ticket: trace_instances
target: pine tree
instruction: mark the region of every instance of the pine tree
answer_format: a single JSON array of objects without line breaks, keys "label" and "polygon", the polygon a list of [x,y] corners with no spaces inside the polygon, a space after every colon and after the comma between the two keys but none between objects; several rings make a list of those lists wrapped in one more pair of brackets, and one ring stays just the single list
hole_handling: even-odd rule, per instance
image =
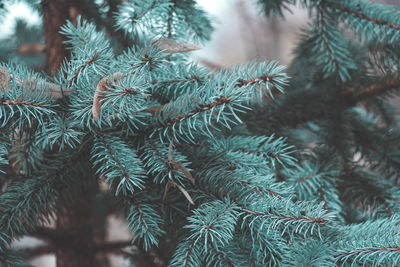
[{"label": "pine tree", "polygon": [[[308,9],[312,22],[304,30],[295,51],[295,57],[287,70],[276,62],[257,62],[211,71],[191,61],[186,53],[208,39],[212,30],[210,18],[191,0],[67,1],[50,0],[28,2],[43,13],[47,75],[40,71],[44,59],[21,56],[21,38],[9,39],[0,54],[7,61],[0,65],[0,266],[28,266],[25,259],[43,252],[55,252],[58,266],[100,266],[104,263],[99,256],[108,253],[122,253],[136,266],[400,266],[400,228],[399,146],[400,136],[398,114],[392,97],[400,87],[399,67],[400,11],[395,7],[356,0],[258,0],[259,4],[267,16],[283,16],[285,10],[297,3]],[[124,216],[131,233],[126,242],[105,242],[105,217],[111,214]],[[47,246],[19,251],[9,244],[26,234],[47,240]],[[60,8],[82,12],[83,17],[60,11]],[[19,23],[21,30],[41,31]],[[51,32],[61,24],[60,35]],[[54,221],[56,228],[48,227]]]}]

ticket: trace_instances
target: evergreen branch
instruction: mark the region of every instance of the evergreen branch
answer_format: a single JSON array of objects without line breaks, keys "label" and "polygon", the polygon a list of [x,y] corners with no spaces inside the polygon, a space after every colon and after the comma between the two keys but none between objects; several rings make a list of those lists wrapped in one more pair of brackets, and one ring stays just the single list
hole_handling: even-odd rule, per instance
[{"label": "evergreen branch", "polygon": [[[5,248],[14,238],[30,232],[41,224],[49,220],[54,214],[56,201],[63,191],[67,189],[66,184],[74,184],[68,175],[71,171],[70,164],[76,163],[81,158],[68,156],[63,153],[57,156],[63,156],[63,161],[59,162],[60,159],[53,155],[52,167],[42,172],[38,171],[36,178],[28,178],[23,181],[16,181],[8,187],[6,191],[0,195],[0,251],[3,251]],[[63,182],[59,179],[62,174]],[[66,156],[68,160],[64,160]]]},{"label": "evergreen branch", "polygon": [[238,211],[236,205],[228,200],[222,201],[216,201],[205,203],[194,211],[192,216],[188,217],[190,224],[185,227],[190,229],[191,234],[181,242],[176,250],[171,262],[171,266],[197,266],[200,262],[200,256],[207,253],[213,246],[217,249],[225,246],[233,238],[233,234],[237,220]]},{"label": "evergreen branch", "polygon": [[25,102],[22,100],[6,100],[0,99],[0,105],[15,105],[20,106],[37,107],[41,107],[39,108],[45,107],[46,104],[42,103],[26,102]]},{"label": "evergreen branch", "polygon": [[290,246],[288,252],[287,250],[283,258],[284,264],[290,266],[308,266],[312,265],[319,266],[336,266],[335,261],[333,254],[333,249],[328,246],[325,242],[321,241],[313,240],[309,240],[305,241],[301,240],[301,241],[294,242],[293,246]]},{"label": "evergreen branch", "polygon": [[3,267],[32,267],[32,265],[25,261],[25,259],[20,255],[14,251],[12,250],[6,250],[4,251],[0,251],[0,266]]},{"label": "evergreen branch", "polygon": [[135,188],[142,189],[144,188],[144,180],[146,177],[146,173],[142,166],[140,159],[136,156],[135,152],[128,147],[121,139],[108,135],[102,135],[98,132],[95,136],[95,142],[91,152],[92,156],[91,159],[94,160],[94,165],[98,168],[97,173],[105,176],[107,182],[109,182],[112,187],[116,186],[115,193],[117,196],[121,190],[123,195],[127,195],[134,192]]},{"label": "evergreen branch", "polygon": [[[400,87],[400,77],[396,77],[391,79],[374,84],[362,89],[353,88],[341,91],[338,95],[331,96],[324,99],[320,98],[319,91],[311,92],[307,92],[307,97],[310,99],[321,104],[321,109],[311,109],[313,110],[305,109],[302,113],[298,113],[299,106],[296,106],[296,110],[291,109],[292,102],[288,99],[292,99],[300,97],[296,93],[286,96],[286,102],[282,102],[279,107],[279,108],[272,110],[272,113],[279,112],[280,119],[275,127],[295,127],[296,125],[303,124],[307,122],[324,118],[326,115],[326,107],[334,105],[337,110],[339,108],[343,110],[352,107],[363,101],[386,94]],[[265,120],[269,117],[273,117],[273,114],[263,112],[262,118]],[[303,105],[309,106],[309,102],[302,104],[300,102],[301,107],[306,108]]]},{"label": "evergreen branch", "polygon": [[345,6],[331,1],[327,1],[327,5],[332,7],[342,12],[353,16],[362,20],[365,20],[373,23],[379,25],[388,27],[396,30],[400,30],[400,25],[392,23],[388,21],[378,19],[356,11]]},{"label": "evergreen branch", "polygon": [[275,214],[264,212],[259,212],[252,210],[246,209],[242,209],[243,211],[244,212],[249,215],[253,215],[266,218],[279,218],[289,222],[292,221],[298,222],[299,221],[311,222],[313,223],[324,224],[328,222],[328,221],[322,218],[315,218],[301,217],[287,216],[279,214]]},{"label": "evergreen branch", "polygon": [[181,121],[186,120],[200,113],[211,110],[212,109],[219,106],[231,103],[230,97],[225,97],[221,96],[223,97],[217,97],[214,102],[212,102],[208,104],[200,104],[199,107],[194,110],[191,111],[187,114],[182,115],[175,118],[171,119],[165,123],[162,129],[165,129],[174,125],[181,122]]},{"label": "evergreen branch", "polygon": [[198,75],[194,75],[194,76],[186,78],[187,79],[182,79],[164,80],[159,80],[161,81],[156,80],[152,80],[151,83],[154,85],[159,84],[163,85],[165,84],[169,84],[185,82],[189,81],[190,82],[198,82],[200,81],[200,77]]},{"label": "evergreen branch", "polygon": [[129,212],[127,218],[128,226],[130,229],[133,237],[132,239],[132,243],[137,240],[143,242],[143,246],[146,252],[154,245],[158,245],[158,238],[165,234],[165,231],[161,229],[160,225],[163,224],[163,220],[159,214],[151,204],[137,203],[132,203],[129,208]]},{"label": "evergreen branch", "polygon": [[[362,248],[354,250],[345,250],[347,251],[340,250],[340,253],[335,256],[337,262],[350,262],[353,264],[359,261],[365,263],[371,262],[374,266],[376,263],[381,263],[387,258],[392,264],[392,266],[396,266],[400,261],[400,247],[374,247],[372,248]],[[373,259],[368,259],[371,257]]]},{"label": "evergreen branch", "polygon": [[320,26],[319,24],[321,31],[321,35],[323,36],[322,40],[325,47],[328,51],[329,55],[332,59],[337,70],[339,69],[339,64],[337,59],[333,55],[333,53],[330,42],[329,43],[326,37],[327,35],[326,31],[325,18],[325,14],[322,3],[318,7],[318,19]]},{"label": "evergreen branch", "polygon": [[314,64],[320,67],[324,78],[332,77],[332,76],[343,82],[351,79],[350,70],[356,69],[355,62],[348,49],[348,45],[335,25],[333,14],[326,9],[325,0],[318,3],[316,18],[313,26],[309,32],[305,33],[302,41],[298,48],[298,57],[303,56],[299,53],[309,53],[309,59],[311,64]]},{"label": "evergreen branch", "polygon": [[[219,190],[221,187],[227,189],[223,191],[230,192],[231,197],[238,193],[241,194],[246,194],[246,192],[251,193],[255,193],[265,197],[269,195],[277,197],[283,197],[283,193],[278,193],[277,191],[270,188],[266,188],[261,185],[257,185],[254,181],[240,180],[240,171],[238,176],[229,174],[226,173],[233,172],[237,169],[235,166],[229,166],[223,170],[227,172],[221,174],[215,169],[214,171],[218,174],[214,176],[209,176],[214,179],[214,183],[218,182],[219,186],[215,189]],[[235,191],[233,187],[236,186],[235,185],[239,187]],[[211,165],[209,168],[212,170]],[[219,178],[216,177],[220,174]],[[252,177],[255,178],[257,177]]]},{"label": "evergreen branch", "polygon": [[150,174],[154,177],[154,181],[157,183],[164,183],[167,181],[176,182],[183,185],[185,181],[188,177],[186,172],[191,172],[188,168],[189,163],[186,157],[182,154],[175,150],[170,149],[163,144],[155,140],[153,142],[150,138],[146,140],[146,144],[141,152],[140,156],[143,161],[145,166]]},{"label": "evergreen branch", "polygon": [[225,256],[221,251],[217,249],[213,243],[211,243],[211,247],[214,249],[218,256],[226,265],[226,266],[230,267],[234,267],[235,265],[226,257]]},{"label": "evergreen branch", "polygon": [[[177,139],[177,137],[182,135],[182,127],[187,127],[189,134],[186,139],[194,138],[190,130],[199,127],[205,135],[213,135],[208,127],[213,126],[211,119],[215,113],[215,121],[229,128],[231,123],[235,123],[235,120],[240,122],[240,118],[236,114],[236,112],[244,112],[240,108],[246,108],[244,104],[255,101],[258,96],[262,97],[269,94],[272,99],[275,90],[282,92],[283,88],[282,86],[287,84],[287,77],[285,73],[282,73],[284,67],[278,66],[276,62],[267,63],[250,65],[246,71],[243,67],[238,67],[232,70],[232,73],[221,72],[218,79],[209,81],[206,88],[202,91],[182,96],[164,106],[157,116],[157,126],[148,129],[156,128],[149,136],[156,134],[167,136],[172,133],[172,138]],[[201,114],[204,114],[202,124],[197,119]],[[185,121],[187,125],[181,125]],[[262,76],[257,74],[262,72]],[[179,127],[179,131],[174,128]],[[170,134],[168,129],[172,130]]]},{"label": "evergreen branch", "polygon": [[293,238],[293,235],[298,234],[305,237],[315,235],[322,240],[323,238],[321,231],[332,226],[333,213],[329,213],[323,209],[323,203],[316,204],[316,201],[294,201],[289,198],[276,198],[262,199],[253,197],[248,199],[246,203],[240,205],[240,210],[244,216],[243,217],[242,229],[246,224],[254,230],[251,230],[257,232],[266,231],[272,229],[278,231],[280,235],[289,234],[289,238]]},{"label": "evergreen branch", "polygon": [[389,91],[390,90],[400,87],[400,77],[396,77],[382,82],[381,83],[373,84],[370,86],[360,90],[350,89],[343,92],[342,95],[345,99],[347,103],[351,103],[354,104],[360,101],[362,101],[368,98],[369,98],[383,94]]},{"label": "evergreen branch", "polygon": [[215,153],[219,153],[219,151],[226,151],[227,157],[232,156],[231,151],[242,156],[245,154],[251,155],[256,158],[258,157],[262,157],[266,159],[272,168],[276,168],[278,162],[282,166],[290,165],[288,166],[294,166],[296,163],[296,159],[291,155],[294,153],[293,146],[289,146],[284,143],[286,139],[282,138],[276,138],[273,133],[270,137],[260,136],[236,136],[228,138],[221,138],[211,143],[212,149]]},{"label": "evergreen branch", "polygon": [[69,81],[68,84],[70,88],[72,86],[74,82],[76,82],[78,78],[82,71],[86,69],[89,65],[94,64],[96,64],[96,60],[100,57],[100,54],[97,54],[93,57],[92,57],[83,64],[80,66],[78,68],[75,72],[73,76]]},{"label": "evergreen branch", "polygon": [[305,177],[300,178],[296,180],[296,183],[300,183],[304,182],[304,181],[317,176],[318,175],[320,174],[311,174],[309,175],[308,175]]},{"label": "evergreen branch", "polygon": [[200,235],[197,236],[197,237],[192,240],[187,250],[185,257],[184,263],[184,267],[188,266],[189,260],[190,262],[190,256],[191,258],[193,251],[194,253],[194,249],[192,249],[196,246],[195,245],[200,238]]}]

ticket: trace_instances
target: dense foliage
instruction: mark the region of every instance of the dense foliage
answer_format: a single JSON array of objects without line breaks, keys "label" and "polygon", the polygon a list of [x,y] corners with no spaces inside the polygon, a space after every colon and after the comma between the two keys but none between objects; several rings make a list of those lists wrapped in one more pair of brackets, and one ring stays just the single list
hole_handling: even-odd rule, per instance
[{"label": "dense foliage", "polygon": [[[132,242],[143,254],[157,246],[172,247],[168,260],[172,266],[400,266],[399,212],[400,194],[399,179],[400,155],[399,150],[400,132],[398,114],[391,97],[400,87],[399,68],[400,12],[397,8],[355,0],[258,0],[266,15],[280,15],[298,1],[311,12],[312,23],[304,30],[295,52],[295,58],[287,70],[275,62],[254,62],[217,71],[211,71],[191,61],[183,43],[197,43],[208,39],[212,30],[209,18],[192,0],[172,1],[151,1],[129,0],[120,5],[115,15],[115,29],[124,32],[130,46],[125,48],[101,21],[107,11],[94,4],[87,19],[78,18],[76,26],[68,21],[60,31],[67,37],[72,53],[55,76],[50,77],[34,72],[18,54],[0,67],[0,171],[0,266],[26,266],[20,253],[9,246],[13,240],[33,232],[58,216],[58,204],[80,196],[88,186],[96,187],[98,181],[107,183],[107,190],[99,189],[98,199],[112,191],[119,207],[109,213],[124,213],[132,235]],[[172,51],[171,45],[184,48]]]}]

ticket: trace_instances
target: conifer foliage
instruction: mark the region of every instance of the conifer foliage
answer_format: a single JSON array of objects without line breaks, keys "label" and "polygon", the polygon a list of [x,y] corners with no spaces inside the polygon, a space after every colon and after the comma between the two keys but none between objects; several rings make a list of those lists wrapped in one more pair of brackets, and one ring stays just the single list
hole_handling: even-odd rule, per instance
[{"label": "conifer foliage", "polygon": [[[105,1],[109,6],[81,1],[92,8],[85,18],[78,17],[76,23],[68,22],[60,29],[71,52],[70,58],[65,59],[57,74],[51,77],[33,71],[19,55],[0,66],[0,266],[26,266],[27,252],[10,246],[12,241],[26,235],[39,236],[43,233],[57,237],[63,234],[46,227],[61,215],[64,204],[83,197],[89,189],[97,191],[95,207],[106,210],[95,223],[100,223],[109,214],[123,215],[131,232],[130,243],[124,245],[133,251],[125,253],[133,266],[141,266],[138,255],[147,255],[148,265],[189,266],[400,266],[399,209],[400,128],[396,110],[390,98],[400,87],[399,65],[400,13],[398,8],[355,0],[258,0],[266,16],[281,15],[295,3],[309,9],[312,22],[303,32],[295,52],[295,58],[287,70],[276,62],[254,62],[213,71],[192,62],[185,52],[199,48],[195,44],[206,41],[212,30],[210,18],[191,0],[129,0],[125,1]],[[113,30],[124,33],[123,38],[111,32],[104,18],[115,6]],[[106,252],[104,244],[96,244],[81,252]],[[82,245],[73,237],[61,240]],[[112,208],[106,209],[106,202],[113,202]]]}]

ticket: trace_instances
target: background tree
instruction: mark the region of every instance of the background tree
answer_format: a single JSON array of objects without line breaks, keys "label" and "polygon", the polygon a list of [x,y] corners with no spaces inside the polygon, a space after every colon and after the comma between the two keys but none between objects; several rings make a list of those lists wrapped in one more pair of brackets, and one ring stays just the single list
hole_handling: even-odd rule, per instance
[{"label": "background tree", "polygon": [[[6,266],[27,266],[23,258],[51,251],[57,255],[57,266],[107,266],[106,253],[124,253],[133,266],[355,266],[360,265],[397,266],[400,260],[398,204],[400,200],[398,181],[399,155],[399,127],[396,109],[386,97],[400,88],[399,67],[400,12],[398,8],[359,1],[321,0],[298,1],[290,0],[258,1],[266,15],[282,15],[283,10],[298,2],[310,11],[313,21],[304,31],[287,74],[276,62],[256,62],[212,72],[193,63],[184,52],[196,49],[195,43],[207,40],[211,31],[210,20],[194,1],[54,1],[31,2],[43,13],[44,45],[47,75],[32,71],[29,67],[34,63],[20,56],[21,46],[16,49],[5,47],[12,62],[2,64],[0,70],[1,183],[0,208],[0,264]],[[105,217],[110,214],[123,214],[132,233],[131,239],[120,242],[105,241]],[[45,246],[19,251],[9,246],[13,239],[30,234],[47,241]],[[62,25],[61,36],[57,36],[58,25]],[[49,227],[55,219],[56,228]]]}]

